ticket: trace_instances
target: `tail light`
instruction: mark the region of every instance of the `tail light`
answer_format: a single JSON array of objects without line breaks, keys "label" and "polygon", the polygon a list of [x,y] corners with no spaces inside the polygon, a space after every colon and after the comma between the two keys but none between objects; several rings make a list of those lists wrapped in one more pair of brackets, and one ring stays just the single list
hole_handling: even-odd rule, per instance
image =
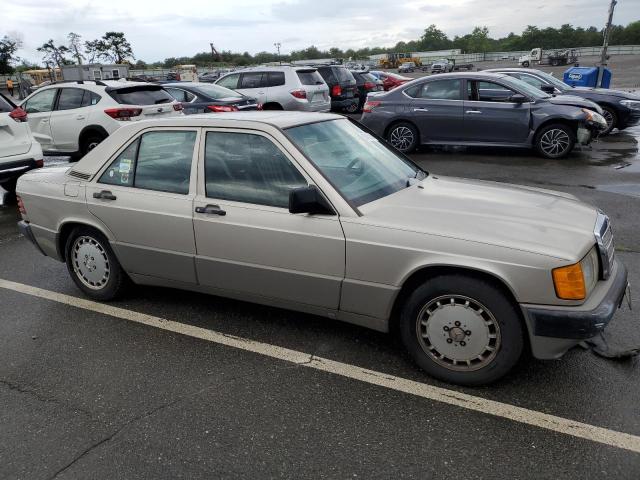
[{"label": "tail light", "polygon": [[26,216],[26,210],[23,201],[20,196],[16,196],[18,209],[21,215],[24,217]]},{"label": "tail light", "polygon": [[26,122],[27,120],[27,113],[22,108],[18,107],[17,107],[9,113],[9,116],[17,122]]},{"label": "tail light", "polygon": [[363,112],[366,113],[371,113],[373,109],[381,104],[381,101],[366,101],[363,107]]},{"label": "tail light", "polygon": [[262,103],[258,103],[257,106],[257,110],[263,110],[263,106]]},{"label": "tail light", "polygon": [[116,120],[123,121],[128,121],[132,117],[139,116],[142,112],[142,108],[110,108],[103,110],[107,115]]},{"label": "tail light", "polygon": [[307,93],[306,91],[302,89],[297,89],[299,90],[294,90],[290,92],[293,96],[299,99],[306,99],[307,97]]},{"label": "tail light", "polygon": [[44,165],[44,161],[43,159],[39,159],[35,161],[36,168],[42,168]]},{"label": "tail light", "polygon": [[217,113],[238,111],[238,109],[236,106],[220,105],[208,105],[207,109],[213,112]]},{"label": "tail light", "polygon": [[365,90],[372,90],[376,89],[376,84],[372,82],[365,82],[364,85]]},{"label": "tail light", "polygon": [[183,109],[183,105],[180,103],[174,103],[173,105],[173,109],[176,111],[182,111]]},{"label": "tail light", "polygon": [[334,85],[331,90],[331,96],[333,97],[342,95],[342,89],[340,85]]}]

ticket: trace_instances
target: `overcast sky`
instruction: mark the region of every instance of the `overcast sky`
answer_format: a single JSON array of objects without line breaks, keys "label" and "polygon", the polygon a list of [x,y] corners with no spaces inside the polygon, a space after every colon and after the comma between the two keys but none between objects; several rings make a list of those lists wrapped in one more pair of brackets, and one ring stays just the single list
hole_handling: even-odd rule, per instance
[{"label": "overcast sky", "polygon": [[[354,48],[369,46],[391,46],[401,40],[407,41],[418,38],[427,25],[435,24],[450,36],[469,33],[474,25],[487,25],[493,37],[503,36],[512,31],[519,33],[528,24],[544,27],[570,23],[576,26],[605,26],[609,0],[568,0],[563,4],[557,0],[238,0],[117,0],[8,0],[4,2],[0,35],[17,31],[22,36],[24,47],[19,53],[20,57],[39,62],[41,55],[34,49],[50,38],[63,43],[68,32],[73,31],[82,35],[84,40],[96,39],[106,31],[123,31],[132,45],[136,58],[151,62],[174,56],[185,56],[209,50],[209,42],[214,42],[217,49],[243,52],[274,51],[274,42],[281,42],[283,53],[313,45],[322,49],[331,47]],[[640,19],[640,0],[619,0],[613,22],[623,24]]]}]

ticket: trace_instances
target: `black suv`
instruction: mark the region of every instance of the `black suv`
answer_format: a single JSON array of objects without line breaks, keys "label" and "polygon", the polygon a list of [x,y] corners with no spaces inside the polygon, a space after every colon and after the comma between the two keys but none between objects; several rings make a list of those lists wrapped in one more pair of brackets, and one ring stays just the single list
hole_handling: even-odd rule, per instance
[{"label": "black suv", "polygon": [[329,93],[331,97],[331,111],[354,110],[354,104],[357,111],[359,104],[359,97],[355,79],[351,72],[346,67],[339,65],[315,65],[318,71],[326,83],[329,87]]},{"label": "black suv", "polygon": [[345,108],[345,111],[349,113],[355,113],[361,111],[364,104],[367,98],[368,93],[378,91],[384,91],[383,82],[367,71],[356,71],[352,70],[349,72],[355,77],[359,98],[359,102]]}]

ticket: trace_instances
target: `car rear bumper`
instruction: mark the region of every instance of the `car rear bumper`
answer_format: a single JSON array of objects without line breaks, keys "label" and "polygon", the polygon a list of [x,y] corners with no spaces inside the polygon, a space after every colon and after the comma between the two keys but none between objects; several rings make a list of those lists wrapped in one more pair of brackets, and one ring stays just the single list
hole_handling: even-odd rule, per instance
[{"label": "car rear bumper", "polygon": [[18,222],[18,228],[21,234],[31,242],[39,252],[46,256],[46,253],[42,249],[38,243],[32,231],[31,226],[28,222],[22,220]]},{"label": "car rear bumper", "polygon": [[628,274],[624,265],[616,260],[616,267],[612,275],[607,281],[607,287],[595,305],[589,305],[585,308],[569,307],[553,307],[529,305],[523,305],[522,309],[529,328],[532,351],[536,358],[545,359],[559,358],[569,349],[584,340],[594,337],[604,330],[612,319],[616,311],[621,305],[628,288]]},{"label": "car rear bumper", "polygon": [[40,167],[34,158],[26,158],[28,159],[17,160],[0,163],[0,182],[2,182],[16,178],[28,171]]},{"label": "car rear bumper", "polygon": [[354,104],[359,104],[359,98],[357,97],[351,97],[353,98],[343,99],[332,99],[331,102],[331,109],[334,110],[340,110],[348,107]]}]

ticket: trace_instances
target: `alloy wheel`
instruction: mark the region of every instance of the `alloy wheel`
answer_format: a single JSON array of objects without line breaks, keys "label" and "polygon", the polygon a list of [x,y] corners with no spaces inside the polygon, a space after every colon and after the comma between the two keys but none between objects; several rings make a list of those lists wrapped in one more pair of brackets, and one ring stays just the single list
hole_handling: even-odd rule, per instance
[{"label": "alloy wheel", "polygon": [[408,127],[404,126],[399,126],[392,130],[390,136],[390,141],[391,145],[398,149],[402,151],[406,150],[413,144],[414,140],[414,133]]},{"label": "alloy wheel", "polygon": [[448,294],[436,298],[428,302],[420,311],[416,320],[416,332],[419,344],[425,353],[436,363],[450,370],[459,371],[473,371],[481,369],[491,363],[497,354],[501,344],[500,326],[494,316],[484,305],[473,299],[462,295]]},{"label": "alloy wheel", "polygon": [[613,129],[614,117],[612,113],[607,109],[603,109],[603,111],[602,115],[605,119],[607,124],[607,132],[612,130]]},{"label": "alloy wheel", "polygon": [[549,156],[560,156],[567,152],[571,142],[567,132],[558,128],[554,128],[545,132],[540,139],[540,147],[543,152],[544,153]]},{"label": "alloy wheel", "polygon": [[100,290],[108,283],[110,275],[110,265],[108,256],[103,246],[94,238],[87,236],[81,236],[74,240],[72,248],[72,263],[74,272],[79,280],[87,287],[94,290]]}]

